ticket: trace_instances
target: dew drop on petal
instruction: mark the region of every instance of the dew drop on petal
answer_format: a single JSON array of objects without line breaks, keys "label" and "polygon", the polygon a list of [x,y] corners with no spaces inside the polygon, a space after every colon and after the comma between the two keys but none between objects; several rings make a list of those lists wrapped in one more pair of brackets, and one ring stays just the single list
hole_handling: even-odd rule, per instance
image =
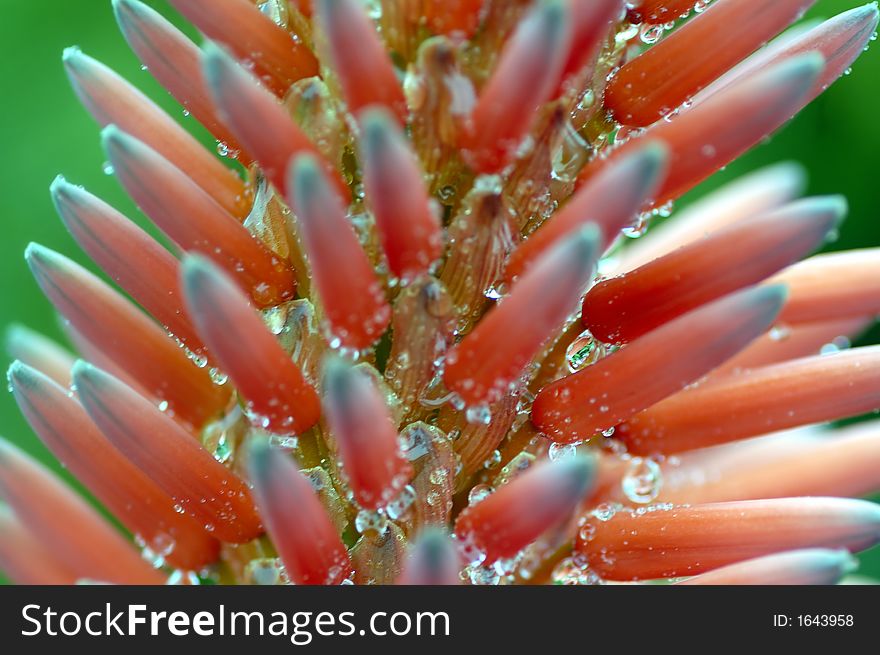
[{"label": "dew drop on petal", "polygon": [[397,520],[403,517],[409,510],[417,498],[417,494],[412,485],[406,485],[395,498],[390,501],[386,507],[386,511],[389,518],[393,520]]},{"label": "dew drop on petal", "polygon": [[483,484],[478,484],[471,489],[468,495],[468,505],[474,505],[480,502],[490,495],[493,490],[489,485]]},{"label": "dew drop on petal", "polygon": [[630,501],[640,504],[650,503],[657,497],[662,487],[662,472],[658,463],[650,458],[635,457],[630,462],[621,484],[623,492]]},{"label": "dew drop on petal", "polygon": [[286,450],[295,450],[298,446],[298,437],[291,435],[272,435],[269,439],[269,444],[274,447]]},{"label": "dew drop on petal", "polygon": [[387,515],[381,511],[362,509],[357,515],[355,521],[355,528],[360,534],[371,533],[383,534],[387,528],[389,523]]},{"label": "dew drop on petal", "polygon": [[577,452],[577,444],[562,444],[553,442],[548,449],[548,456],[551,461],[560,461],[570,459],[576,456]]}]

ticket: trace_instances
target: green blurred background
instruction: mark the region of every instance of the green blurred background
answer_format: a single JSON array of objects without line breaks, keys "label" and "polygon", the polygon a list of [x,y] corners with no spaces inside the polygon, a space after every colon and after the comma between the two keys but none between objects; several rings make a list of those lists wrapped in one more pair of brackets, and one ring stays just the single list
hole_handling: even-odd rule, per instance
[{"label": "green blurred background", "polygon": [[[146,226],[113,177],[105,175],[97,127],[76,101],[61,67],[62,48],[77,44],[88,54],[108,63],[165,107],[171,114],[209,143],[203,130],[179,108],[138,63],[116,28],[109,0],[0,0],[0,213],[5,235],[0,241],[0,330],[17,321],[63,341],[53,312],[32,279],[23,258],[24,247],[33,240],[87,263],[86,259],[55,216],[47,190],[54,176],[60,173],[73,183],[82,184]],[[849,199],[851,211],[838,240],[827,248],[833,250],[880,245],[880,225],[877,210],[880,188],[876,177],[880,166],[880,123],[877,119],[880,75],[880,47],[864,54],[851,75],[844,77],[771,140],[718,174],[677,205],[681,206],[724,182],[764,165],[785,160],[797,160],[809,171],[809,194],[841,193]],[[0,394],[0,433],[63,472],[35,437],[18,412],[10,394]],[[857,0],[818,0],[806,18],[828,17],[857,5]],[[861,573],[880,577],[880,548],[864,555]],[[194,36],[164,1],[148,0],[150,4]],[[876,328],[861,341],[875,343],[880,335]]]}]

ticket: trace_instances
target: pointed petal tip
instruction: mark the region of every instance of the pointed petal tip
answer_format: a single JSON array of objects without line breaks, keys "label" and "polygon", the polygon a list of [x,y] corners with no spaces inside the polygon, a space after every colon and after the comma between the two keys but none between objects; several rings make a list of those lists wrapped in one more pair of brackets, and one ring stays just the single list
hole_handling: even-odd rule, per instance
[{"label": "pointed petal tip", "polygon": [[231,57],[221,45],[210,39],[206,39],[202,45],[202,56],[206,66],[217,66],[223,63],[219,60],[227,61],[231,61]]},{"label": "pointed petal tip", "polygon": [[74,185],[70,184],[62,174],[57,174],[50,184],[50,192],[53,197],[63,195],[70,187],[74,187]]},{"label": "pointed petal tip", "polygon": [[580,278],[590,275],[595,266],[603,239],[603,233],[600,227],[594,223],[587,223],[569,236],[563,239],[539,258],[531,272],[537,272],[542,266],[549,267],[556,267],[561,265],[568,272]]},{"label": "pointed petal tip", "polygon": [[219,44],[207,38],[202,45],[202,66],[205,79],[212,93],[216,93],[224,86],[224,82],[230,73],[237,64],[230,54]]},{"label": "pointed petal tip", "polygon": [[59,274],[64,274],[65,270],[74,263],[63,255],[47,247],[35,242],[30,242],[25,249],[24,258],[33,275],[42,288],[44,281],[44,277],[49,271],[53,271]]},{"label": "pointed petal tip", "polygon": [[569,14],[568,3],[564,0],[548,0],[540,4],[539,10],[547,23],[547,30],[556,33],[560,31]]},{"label": "pointed petal tip", "polygon": [[43,247],[33,241],[29,242],[24,251],[24,256],[26,261],[30,262],[30,260],[39,255],[39,251]]},{"label": "pointed petal tip", "polygon": [[[859,561],[851,552],[845,549],[824,551],[824,556],[816,552],[816,564],[822,568],[839,570],[841,577],[854,572],[859,569]],[[876,14],[876,5],[874,5],[875,11]]]},{"label": "pointed petal tip", "polygon": [[[360,381],[369,382],[368,377],[356,368],[349,361],[331,352],[325,358],[322,364],[322,390],[325,396],[333,398],[337,403],[348,404],[357,400],[357,392],[364,387],[359,387]],[[359,376],[364,376],[364,380]]]},{"label": "pointed petal tip", "polygon": [[138,28],[138,22],[147,21],[151,19],[150,9],[141,2],[134,0],[111,0],[111,4],[115,19],[122,32],[125,33]]},{"label": "pointed petal tip", "polygon": [[17,399],[21,396],[26,396],[31,392],[37,392],[40,388],[43,382],[48,379],[43,373],[19,360],[15,359],[9,366],[7,370],[7,380],[13,394]]},{"label": "pointed petal tip", "polygon": [[397,583],[405,585],[455,585],[459,584],[460,559],[450,535],[445,529],[435,526],[428,526],[419,534],[410,547],[407,560],[403,573]]},{"label": "pointed petal tip", "polygon": [[77,221],[77,215],[75,211],[70,211],[74,205],[81,205],[85,203],[89,197],[89,195],[82,186],[77,185],[70,183],[63,175],[58,174],[51,183],[49,189],[52,202],[60,218],[65,225],[68,225],[70,221]]},{"label": "pointed petal tip", "polygon": [[218,274],[218,269],[209,259],[201,255],[193,253],[186,253],[181,261],[180,274],[184,287],[186,297],[197,297],[208,280]]},{"label": "pointed petal tip", "polygon": [[36,242],[29,242],[25,249],[24,254],[25,261],[27,262],[33,273],[37,273],[39,269],[57,264],[60,260],[60,254]]},{"label": "pointed petal tip", "polygon": [[831,196],[826,196],[821,198],[821,201],[827,206],[829,211],[833,212],[840,221],[849,213],[849,204],[847,198],[842,195],[833,195]]},{"label": "pointed petal tip", "polygon": [[784,217],[788,208],[793,212],[789,215],[795,220],[799,220],[806,230],[815,230],[818,241],[817,246],[824,242],[832,240],[848,215],[849,205],[846,197],[839,195],[829,195],[804,198],[791,204],[787,207],[783,207],[780,211]]},{"label": "pointed petal tip", "polygon": [[325,389],[340,389],[352,369],[351,365],[343,358],[333,353],[329,353],[324,359],[322,363],[322,379]]},{"label": "pointed petal tip", "polygon": [[278,472],[283,471],[283,468],[279,469],[279,465],[285,464],[288,457],[282,450],[273,446],[269,440],[264,438],[258,438],[250,441],[246,450],[246,469],[251,486],[257,483],[271,484],[271,478]]},{"label": "pointed petal tip", "polygon": [[879,19],[880,21],[880,9],[878,9],[878,2],[874,1],[862,6],[851,9],[850,12],[857,20],[861,20],[871,18],[874,23],[875,28]]},{"label": "pointed petal tip", "polygon": [[[632,192],[644,196],[650,194],[662,182],[666,175],[671,156],[671,149],[664,140],[655,139],[647,142],[627,155],[625,159],[621,161],[619,174],[631,180]],[[651,201],[650,197],[647,202]]]},{"label": "pointed petal tip", "polygon": [[425,552],[436,553],[444,548],[450,541],[450,535],[445,528],[437,526],[427,526],[418,537],[417,542],[423,546]]},{"label": "pointed petal tip", "polygon": [[773,178],[780,187],[786,187],[791,190],[790,194],[795,198],[805,191],[808,183],[808,172],[804,165],[797,161],[789,160],[770,165],[754,174],[762,176],[760,178]]},{"label": "pointed petal tip", "polygon": [[252,439],[248,445],[247,450],[247,469],[251,480],[265,478],[271,464],[273,449],[267,439]]},{"label": "pointed petal tip", "polygon": [[770,306],[780,310],[787,299],[789,294],[788,285],[784,284],[774,284],[754,288],[750,292],[755,303],[766,303]]},{"label": "pointed petal tip", "polygon": [[650,142],[640,149],[637,158],[645,170],[645,176],[653,174],[668,162],[670,151],[668,145],[664,142],[659,140],[655,140]]},{"label": "pointed petal tip", "polygon": [[143,3],[133,0],[111,0],[111,5],[115,15],[117,22],[121,24],[130,21],[132,17],[141,17],[147,15]]},{"label": "pointed petal tip", "polygon": [[578,260],[592,268],[597,250],[603,238],[603,234],[601,228],[594,223],[588,223],[578,230],[570,239],[570,246],[574,251]]},{"label": "pointed petal tip", "polygon": [[290,197],[305,205],[310,204],[316,197],[322,194],[328,194],[332,197],[340,200],[341,207],[342,201],[335,189],[331,187],[324,168],[316,157],[310,153],[300,153],[291,158],[288,166],[287,177]]},{"label": "pointed petal tip", "polygon": [[101,129],[100,134],[102,145],[107,151],[112,147],[116,147],[125,148],[133,138],[122,130],[117,125],[111,123]]},{"label": "pointed petal tip", "polygon": [[454,531],[459,540],[473,542],[485,555],[485,563],[490,564],[500,558],[510,557],[549,530],[559,526],[571,518],[572,514],[592,487],[595,480],[596,463],[592,456],[579,455],[573,458],[557,461],[546,461],[531,467],[524,473],[477,504],[471,504],[460,513],[455,521]]},{"label": "pointed petal tip", "polygon": [[863,525],[867,528],[871,528],[872,533],[877,540],[880,541],[880,504],[869,500],[851,499],[850,504],[854,519]]},{"label": "pointed petal tip", "polygon": [[809,78],[812,82],[817,77],[824,67],[826,62],[825,58],[819,51],[813,51],[793,58],[787,62],[785,62],[778,67],[779,75],[785,78],[795,78],[800,77]]},{"label": "pointed petal tip", "polygon": [[30,368],[17,359],[11,362],[7,370],[7,380],[14,386],[21,384],[27,376],[27,372],[25,369]]},{"label": "pointed petal tip", "polygon": [[[73,356],[61,346],[39,333],[23,325],[17,324],[10,324],[6,329],[4,343],[7,352],[13,360],[35,370],[56,382],[61,386],[66,387],[70,381],[70,366],[73,361]],[[10,375],[14,372],[11,368]]]},{"label": "pointed petal tip", "polygon": [[79,394],[89,393],[89,391],[97,388],[109,379],[112,379],[109,374],[90,363],[81,359],[77,359],[74,363],[71,369],[71,375],[73,383]]},{"label": "pointed petal tip", "polygon": [[75,68],[79,64],[81,64],[86,56],[79,46],[74,45],[64,48],[62,55],[62,61],[69,70]]},{"label": "pointed petal tip", "polygon": [[24,386],[32,388],[36,386],[43,380],[48,379],[42,372],[30,365],[18,359],[14,359],[9,365],[7,371],[7,379],[15,386]]},{"label": "pointed petal tip", "polygon": [[557,474],[561,477],[567,477],[570,482],[571,496],[577,499],[583,498],[592,486],[596,476],[597,468],[597,458],[591,454],[580,454],[575,457],[554,464]]},{"label": "pointed petal tip", "polygon": [[85,84],[98,74],[101,64],[96,60],[87,54],[78,46],[74,45],[65,48],[62,53],[62,63],[70,83],[76,92],[79,93]]},{"label": "pointed petal tip", "polygon": [[8,353],[11,350],[14,344],[20,341],[27,339],[31,332],[31,330],[25,326],[19,323],[9,323],[4,330],[4,345]]},{"label": "pointed petal tip", "polygon": [[843,222],[847,216],[849,211],[849,204],[847,198],[842,195],[829,195],[808,199],[812,201],[812,208],[815,215],[822,216],[827,216],[827,230],[833,230],[839,227]]},{"label": "pointed petal tip", "polygon": [[291,188],[295,197],[301,197],[304,193],[307,197],[321,175],[320,164],[313,155],[306,153],[295,155],[290,161],[288,173],[291,183]]},{"label": "pointed petal tip", "polygon": [[22,397],[26,398],[33,394],[39,394],[42,389],[45,394],[45,384],[51,380],[41,371],[21,361],[16,359],[9,366],[7,372],[7,380],[11,390],[19,405]]},{"label": "pointed petal tip", "polygon": [[774,558],[781,559],[787,557],[800,560],[805,568],[815,572],[834,572],[834,577],[838,579],[848,574],[855,572],[859,567],[859,561],[850,551],[844,548],[826,549],[820,548],[786,552],[770,556],[766,559]]},{"label": "pointed petal tip", "polygon": [[[738,297],[745,306],[752,309],[754,314],[753,322],[765,326],[770,326],[781,312],[789,295],[788,284],[773,284],[771,285],[759,285],[740,292],[735,292],[728,297]],[[724,302],[723,299],[715,302]]]},{"label": "pointed petal tip", "polygon": [[102,148],[106,154],[115,169],[120,170],[126,167],[124,165],[125,158],[135,157],[139,147],[145,147],[145,144],[130,134],[121,129],[116,125],[111,123],[102,128],[100,133],[100,137]]},{"label": "pointed petal tip", "polygon": [[16,351],[18,343],[25,343],[30,341],[38,334],[25,325],[18,323],[11,323],[6,326],[4,333],[4,343],[7,353],[12,354]]},{"label": "pointed petal tip", "polygon": [[731,564],[688,579],[678,584],[691,585],[835,585],[845,576],[858,569],[858,561],[847,549],[810,548],[806,549],[780,552]]},{"label": "pointed petal tip", "polygon": [[360,113],[359,118],[368,144],[373,140],[381,139],[391,131],[395,129],[396,122],[388,110],[380,106],[369,106]]}]

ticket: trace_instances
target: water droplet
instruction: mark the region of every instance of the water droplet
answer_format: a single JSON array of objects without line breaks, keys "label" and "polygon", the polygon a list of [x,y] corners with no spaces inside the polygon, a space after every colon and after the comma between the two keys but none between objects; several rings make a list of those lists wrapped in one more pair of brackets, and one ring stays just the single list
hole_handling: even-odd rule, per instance
[{"label": "water droplet", "polygon": [[279,559],[275,558],[259,558],[249,561],[245,568],[244,574],[245,580],[254,585],[276,585],[282,582],[281,570],[283,566]]},{"label": "water droplet", "polygon": [[769,336],[771,340],[776,341],[783,341],[787,339],[791,334],[791,329],[787,326],[782,325],[778,325],[772,328],[769,332]]},{"label": "water droplet", "polygon": [[642,42],[650,45],[656,43],[663,35],[666,29],[664,25],[645,25],[640,31],[639,35]]},{"label": "water droplet", "polygon": [[551,461],[560,461],[573,458],[577,453],[577,444],[562,444],[553,442],[548,449],[548,456]]},{"label": "water droplet", "polygon": [[629,41],[639,34],[639,25],[630,23],[624,26],[617,34],[615,38],[616,43],[621,44],[625,43]]},{"label": "water droplet", "polygon": [[449,476],[449,471],[444,468],[437,468],[430,472],[429,480],[432,484],[437,485],[442,485],[448,480]]},{"label": "water droplet", "polygon": [[221,435],[218,440],[215,448],[213,452],[213,455],[216,460],[221,463],[225,463],[232,454],[232,449],[230,444],[225,435]]},{"label": "water droplet", "polygon": [[566,360],[569,370],[573,373],[583,369],[601,359],[605,353],[605,349],[604,345],[593,337],[589,330],[586,330],[573,340],[566,351]]},{"label": "water droplet", "polygon": [[298,446],[298,437],[294,435],[272,435],[269,439],[269,444],[274,447],[287,450],[295,450]]},{"label": "water droplet", "polygon": [[516,557],[504,559],[498,559],[493,565],[493,567],[499,576],[505,577],[510,576],[514,573],[518,565],[520,559],[517,555]]},{"label": "water droplet", "polygon": [[407,513],[417,497],[415,489],[410,485],[406,485],[396,497],[386,506],[387,516],[393,520],[397,520],[401,518]]},{"label": "water droplet", "polygon": [[212,382],[216,385],[221,386],[227,383],[228,379],[228,375],[221,371],[215,367],[211,367],[209,370],[209,375]]},{"label": "water droplet", "polygon": [[645,218],[640,217],[635,224],[626,227],[622,229],[622,233],[626,238],[633,239],[638,239],[646,233],[648,228],[648,222]]},{"label": "water droplet", "polygon": [[384,533],[388,526],[388,518],[385,513],[379,510],[370,510],[362,509],[357,515],[355,521],[355,529],[362,534],[373,532],[380,534]]},{"label": "water droplet", "polygon": [[469,491],[468,498],[468,505],[474,505],[480,502],[489,496],[493,490],[489,485],[483,484],[477,484]]},{"label": "water droplet", "polygon": [[174,539],[166,533],[155,534],[148,542],[139,535],[135,535],[135,541],[141,548],[141,556],[155,568],[160,568],[164,566],[167,558],[174,550],[176,543]]},{"label": "water droplet", "polygon": [[491,411],[488,405],[476,405],[467,408],[465,414],[467,422],[474,424],[487,425],[491,424]]},{"label": "water droplet", "polygon": [[489,469],[493,468],[497,466],[501,463],[502,457],[501,452],[496,449],[490,455],[483,463],[483,468]]},{"label": "water droplet", "polygon": [[594,524],[587,522],[579,528],[578,536],[579,540],[583,542],[587,542],[591,541],[595,537],[596,529]]},{"label": "water droplet", "polygon": [[820,350],[820,355],[827,355],[837,353],[843,350],[849,349],[851,346],[851,342],[849,338],[845,336],[838,336],[828,343],[823,345]]},{"label": "water droplet", "polygon": [[447,185],[439,189],[437,193],[439,199],[445,203],[451,200],[455,197],[456,193],[455,187]]},{"label": "water droplet", "polygon": [[501,577],[495,569],[494,567],[489,566],[485,567],[481,566],[473,566],[468,568],[468,576],[472,585],[497,585],[500,581]]},{"label": "water droplet", "polygon": [[637,457],[632,459],[621,483],[623,491],[627,498],[635,503],[644,504],[649,503],[657,497],[662,487],[662,472],[658,463],[650,458]]},{"label": "water droplet", "polygon": [[237,158],[241,152],[239,150],[231,148],[224,142],[218,142],[217,147],[217,153],[222,157]]},{"label": "water droplet", "polygon": [[593,510],[592,515],[599,520],[604,522],[612,519],[615,515],[618,509],[616,505],[609,503],[602,503]]},{"label": "water droplet", "polygon": [[498,285],[493,285],[484,291],[484,295],[487,299],[491,300],[496,301],[500,300],[507,292],[506,286],[503,284],[496,284]]},{"label": "water droplet", "polygon": [[576,556],[564,559],[557,564],[552,573],[551,577],[553,584],[560,585],[594,585],[601,584],[601,579],[593,572],[589,568],[585,562],[580,562]]}]

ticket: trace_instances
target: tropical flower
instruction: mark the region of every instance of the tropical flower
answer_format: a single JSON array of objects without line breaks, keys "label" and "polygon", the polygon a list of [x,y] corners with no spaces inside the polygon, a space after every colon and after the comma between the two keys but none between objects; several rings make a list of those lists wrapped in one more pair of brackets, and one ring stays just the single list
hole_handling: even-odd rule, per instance
[{"label": "tropical flower", "polygon": [[775,131],[844,72],[874,37],[879,10],[868,4],[816,25],[791,27],[812,0],[371,0],[170,0],[209,40],[196,46],[163,17],[137,0],[114,0],[118,25],[146,68],[217,138],[220,159],[114,71],[72,47],[63,60],[75,92],[100,125],[109,166],[145,215],[170,240],[168,249],[105,202],[59,176],[50,191],[68,230],[119,290],[60,254],[32,243],[25,258],[83,360],[22,327],[11,332],[9,382],[21,410],[48,448],[132,535],[131,540],[33,459],[6,441],[0,445],[0,566],[17,582],[407,584],[589,583],[685,578],[688,583],[811,583],[836,581],[851,568],[853,553],[880,541],[880,506],[855,498],[880,489],[880,436],[876,422],[838,430],[816,426],[880,408],[880,348],[844,348],[880,311],[880,250],[808,256],[834,234],[847,209],[840,197],[801,198],[801,173],[790,164],[759,171],[666,220],[635,242],[681,195]]}]

